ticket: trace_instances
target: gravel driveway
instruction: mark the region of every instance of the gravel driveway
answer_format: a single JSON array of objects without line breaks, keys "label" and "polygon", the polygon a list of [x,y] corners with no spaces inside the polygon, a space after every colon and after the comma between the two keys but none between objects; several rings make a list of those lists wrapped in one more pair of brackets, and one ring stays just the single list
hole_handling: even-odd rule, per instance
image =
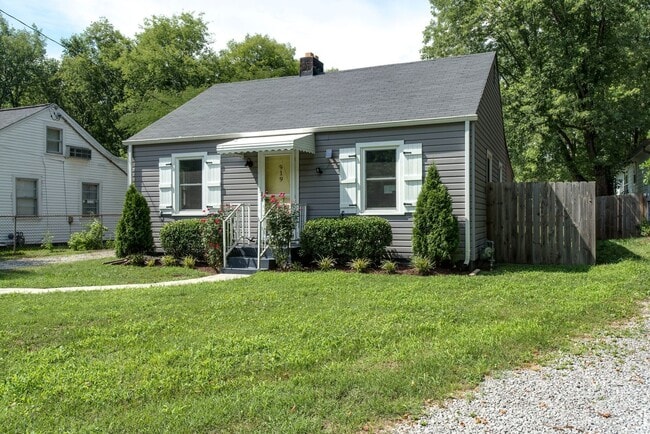
[{"label": "gravel driveway", "polygon": [[28,258],[0,261],[0,270],[5,270],[23,267],[43,265],[54,263],[72,262],[90,259],[94,259],[110,257],[114,256],[114,250],[98,250],[85,253],[70,255],[55,256],[36,258]]},{"label": "gravel driveway", "polygon": [[642,318],[588,341],[580,342],[581,355],[564,355],[546,367],[505,372],[497,378],[488,378],[464,399],[453,399],[427,410],[428,415],[419,420],[393,427],[393,433],[631,433],[646,434],[650,432],[650,304],[645,304]]}]

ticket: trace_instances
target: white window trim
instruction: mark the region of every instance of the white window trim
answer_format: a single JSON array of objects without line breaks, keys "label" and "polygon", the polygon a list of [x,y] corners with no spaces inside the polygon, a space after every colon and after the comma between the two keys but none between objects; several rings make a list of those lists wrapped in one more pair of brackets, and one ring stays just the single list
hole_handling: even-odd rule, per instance
[{"label": "white window trim", "polygon": [[97,185],[97,215],[101,215],[101,183],[93,181],[82,181],[80,188],[80,215],[86,216],[90,216],[90,214],[83,214],[83,199],[84,201],[83,194],[83,185]]},{"label": "white window trim", "polygon": [[40,178],[36,177],[32,177],[28,176],[18,176],[14,177],[13,190],[12,194],[13,198],[13,215],[17,217],[17,180],[25,180],[36,181],[36,214],[23,217],[31,217],[33,218],[41,216],[42,202],[42,194],[41,182]]},{"label": "white window trim", "polygon": [[494,161],[492,152],[489,150],[487,150],[486,155],[486,178],[487,178],[486,182],[493,182],[493,173]]},{"label": "white window trim", "polygon": [[[358,156],[357,161],[357,172],[359,175],[357,178],[357,202],[359,205],[359,215],[402,215],[405,213],[400,209],[401,199],[401,189],[399,183],[401,179],[403,179],[398,162],[399,158],[398,151],[399,147],[403,145],[405,141],[391,141],[364,143],[356,143],[356,151]],[[396,192],[396,204],[395,208],[377,208],[367,209],[366,200],[366,181],[365,152],[369,150],[394,150],[396,158],[395,164],[396,166],[396,178],[395,182]]]},{"label": "white window trim", "polygon": [[[64,129],[58,124],[46,123],[44,130],[45,144],[44,148],[47,155],[58,156],[64,156],[64,152],[65,148],[64,143],[65,142],[64,137]],[[51,129],[60,131],[60,135],[59,150],[58,152],[52,152],[48,151],[48,140],[47,135],[48,129]]]},{"label": "white window trim", "polygon": [[[173,207],[172,216],[201,216],[205,215],[207,199],[207,172],[205,169],[206,164],[207,152],[193,152],[191,153],[179,153],[171,155],[172,163],[172,184],[173,193],[172,195]],[[185,160],[195,160],[200,158],[202,161],[202,180],[201,197],[202,207],[198,210],[180,210],[180,188],[179,183],[180,181],[178,173],[180,166],[178,161]]]}]

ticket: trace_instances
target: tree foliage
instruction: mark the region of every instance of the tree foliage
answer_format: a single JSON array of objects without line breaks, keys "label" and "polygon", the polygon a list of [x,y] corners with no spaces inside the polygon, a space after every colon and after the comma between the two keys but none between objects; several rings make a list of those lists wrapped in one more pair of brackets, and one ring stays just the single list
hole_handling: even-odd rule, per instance
[{"label": "tree foliage", "polygon": [[18,30],[11,28],[4,18],[0,14],[0,108],[35,104],[43,101],[44,96],[43,80],[47,80],[46,73],[51,70],[52,63],[46,60],[45,43],[43,38],[36,31]]},{"label": "tree foliage", "polygon": [[232,40],[228,42],[227,49],[221,50],[217,64],[219,82],[230,82],[259,79],[292,75],[297,75],[299,71],[299,63],[295,58],[295,48],[288,44],[283,44],[265,35],[257,34],[253,35],[247,35],[243,41],[239,42]]},{"label": "tree foliage", "polygon": [[133,254],[137,254],[148,253],[153,251],[154,246],[151,225],[150,214],[150,210],[145,198],[132,183],[127,190],[122,213],[115,230],[115,252],[117,257],[121,258]]},{"label": "tree foliage", "polygon": [[650,2],[646,0],[575,0],[553,1],[540,0],[482,1],[430,0],[434,18],[425,31],[425,45],[421,53],[427,58],[496,50],[499,56],[506,132],[510,153],[519,180],[596,180],[598,194],[612,193],[614,175],[650,130]]},{"label": "tree foliage", "polygon": [[452,200],[447,189],[441,181],[436,167],[433,163],[428,169],[424,184],[418,198],[414,215],[413,230],[413,251],[416,256],[426,258],[433,264],[437,264],[444,260],[450,260],[459,244],[459,232],[457,218],[453,215]]}]

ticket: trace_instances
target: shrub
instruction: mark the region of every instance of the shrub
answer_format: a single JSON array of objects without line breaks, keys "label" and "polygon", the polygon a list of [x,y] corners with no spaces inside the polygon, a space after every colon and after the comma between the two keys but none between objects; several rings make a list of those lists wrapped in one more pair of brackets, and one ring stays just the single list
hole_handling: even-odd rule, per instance
[{"label": "shrub", "polygon": [[329,257],[333,258],[339,263],[347,263],[356,258],[367,258],[373,263],[378,263],[392,241],[392,230],[388,221],[380,217],[360,216],[352,216],[343,218],[321,218],[308,221],[301,233],[301,254],[308,259]]},{"label": "shrub", "polygon": [[160,237],[161,245],[166,254],[170,255],[179,260],[187,256],[191,256],[198,259],[204,259],[204,249],[201,232],[202,228],[201,222],[197,219],[185,219],[166,223],[160,230]]},{"label": "shrub", "polygon": [[298,208],[286,202],[284,193],[280,193],[277,199],[273,194],[269,197],[263,196],[265,203],[267,212],[266,217],[266,222],[268,234],[268,241],[279,269],[287,269],[289,265],[290,251],[290,245],[298,218]]},{"label": "shrub", "polygon": [[365,273],[369,268],[371,264],[370,260],[366,258],[355,258],[348,264],[351,270],[352,270],[358,273]]},{"label": "shrub", "polygon": [[145,266],[148,267],[154,267],[156,264],[156,259],[154,258],[150,258],[145,261]]},{"label": "shrub", "polygon": [[190,256],[187,256],[183,258],[182,262],[182,266],[185,268],[193,269],[196,265],[196,260],[194,257]]},{"label": "shrub", "polygon": [[385,260],[381,263],[380,267],[382,270],[388,274],[395,274],[397,271],[397,266],[396,262],[389,260]]},{"label": "shrub", "polygon": [[333,258],[328,256],[329,257],[323,257],[316,261],[316,264],[319,270],[324,271],[328,271],[334,268],[336,262]]},{"label": "shrub", "polygon": [[641,224],[640,227],[640,232],[641,236],[645,237],[649,237],[650,235],[650,222],[647,221],[649,220],[644,219]]},{"label": "shrub", "polygon": [[167,267],[171,266],[175,266],[177,263],[176,259],[172,256],[170,255],[166,255],[161,258],[161,263],[162,265]]},{"label": "shrub", "polygon": [[452,213],[452,201],[448,191],[441,181],[434,164],[432,164],[427,172],[426,179],[418,198],[414,215],[413,234],[413,250],[415,255],[428,258],[432,264],[445,260],[450,260],[459,243],[459,232],[457,219]]},{"label": "shrub", "polygon": [[203,247],[205,259],[209,266],[218,271],[222,266],[223,258],[222,241],[224,213],[228,211],[220,210],[208,215],[204,218],[200,220],[201,224],[201,242]]},{"label": "shrub", "polygon": [[136,188],[134,184],[131,184],[126,193],[122,214],[116,227],[115,236],[115,252],[117,257],[125,257],[131,254],[138,253],[149,253],[153,251],[154,246],[151,228],[150,211],[145,198]]},{"label": "shrub", "polygon": [[433,264],[429,258],[416,255],[412,257],[411,262],[411,266],[416,270],[418,274],[423,276],[429,274],[433,269]]},{"label": "shrub", "polygon": [[108,228],[104,226],[98,219],[94,219],[87,227],[85,231],[73,233],[68,242],[68,246],[73,250],[95,250],[103,248],[103,237]]},{"label": "shrub", "polygon": [[49,231],[48,231],[44,234],[43,239],[41,244],[41,248],[46,249],[44,250],[52,251],[54,247],[53,244],[53,234]]}]

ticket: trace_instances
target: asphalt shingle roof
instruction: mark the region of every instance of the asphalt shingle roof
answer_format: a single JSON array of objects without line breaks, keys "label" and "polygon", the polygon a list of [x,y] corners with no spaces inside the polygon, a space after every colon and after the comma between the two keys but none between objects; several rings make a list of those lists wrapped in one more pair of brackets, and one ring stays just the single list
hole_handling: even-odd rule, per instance
[{"label": "asphalt shingle roof", "polygon": [[495,56],[494,52],[471,55],[326,73],[322,75],[303,77],[298,76],[220,84],[213,86],[185,104],[128,139],[127,142],[144,142],[175,138],[207,137],[241,133],[262,132],[308,128],[360,125],[423,119],[433,119],[476,114]]},{"label": "asphalt shingle roof", "polygon": [[39,105],[37,106],[21,107],[17,108],[1,109],[0,112],[0,130],[5,128],[46,108],[49,105]]}]

